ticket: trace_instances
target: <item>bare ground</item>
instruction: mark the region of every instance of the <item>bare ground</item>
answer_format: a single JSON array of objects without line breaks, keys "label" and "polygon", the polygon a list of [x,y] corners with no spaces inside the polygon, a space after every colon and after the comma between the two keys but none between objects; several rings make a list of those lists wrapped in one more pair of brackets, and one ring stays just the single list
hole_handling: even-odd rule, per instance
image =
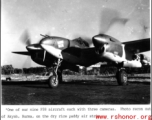
[{"label": "bare ground", "polygon": [[89,105],[95,104],[93,105],[100,104],[114,104],[112,105],[121,104],[149,104],[150,102],[150,78],[148,77],[130,77],[129,81],[130,81],[128,86],[118,86],[115,78],[113,77],[96,76],[64,76],[64,81],[66,81],[65,83],[61,84],[58,88],[52,89],[49,88],[45,80],[31,81],[24,81],[20,80],[12,81],[2,81],[2,104],[5,105],[72,105],[70,104],[77,105],[86,105],[91,104]]}]

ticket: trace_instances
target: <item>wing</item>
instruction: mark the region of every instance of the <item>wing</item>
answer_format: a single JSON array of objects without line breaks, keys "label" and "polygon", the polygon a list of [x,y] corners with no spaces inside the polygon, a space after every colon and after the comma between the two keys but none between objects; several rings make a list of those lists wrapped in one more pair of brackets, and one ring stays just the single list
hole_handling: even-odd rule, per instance
[{"label": "wing", "polygon": [[137,53],[143,52],[150,51],[150,38],[145,38],[147,39],[134,40],[136,41],[123,42],[124,45],[125,43],[125,50],[130,52]]},{"label": "wing", "polygon": [[11,52],[13,53],[22,55],[26,55],[30,56],[30,53],[27,51],[24,51],[20,52]]}]

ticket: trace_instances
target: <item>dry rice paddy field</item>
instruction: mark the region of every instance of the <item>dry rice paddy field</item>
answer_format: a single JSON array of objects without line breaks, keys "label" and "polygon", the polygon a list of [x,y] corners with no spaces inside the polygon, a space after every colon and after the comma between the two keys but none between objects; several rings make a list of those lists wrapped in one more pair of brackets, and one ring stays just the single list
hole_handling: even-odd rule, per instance
[{"label": "dry rice paddy field", "polygon": [[[85,80],[90,80],[105,81],[116,81],[116,79],[114,75],[112,74],[110,75],[63,75],[63,80],[66,82],[71,81],[75,81],[80,80],[78,81]],[[11,75],[1,75],[1,80],[4,81],[5,81],[7,77],[10,77],[11,79],[11,81],[36,81],[47,80],[48,78],[48,76],[43,76],[32,74],[30,75],[26,74],[28,75],[24,74],[25,75],[19,74],[13,74]],[[129,78],[128,81],[146,82],[151,82],[150,76],[151,78],[150,74],[138,74],[130,75],[129,73],[128,78]]]},{"label": "dry rice paddy field", "polygon": [[[63,75],[63,79],[65,82],[54,89],[50,89],[48,86],[46,81],[48,77],[47,76],[31,75],[17,75],[5,76],[1,76],[2,86],[2,104],[7,105],[69,105],[74,104],[72,105],[104,104],[139,104],[149,104],[150,102],[150,82],[151,84],[150,74],[138,74],[134,75],[129,75],[128,77],[129,85],[125,86],[118,86],[115,77],[112,75],[107,76],[103,75]],[[12,81],[6,81],[6,77],[11,77]]]}]

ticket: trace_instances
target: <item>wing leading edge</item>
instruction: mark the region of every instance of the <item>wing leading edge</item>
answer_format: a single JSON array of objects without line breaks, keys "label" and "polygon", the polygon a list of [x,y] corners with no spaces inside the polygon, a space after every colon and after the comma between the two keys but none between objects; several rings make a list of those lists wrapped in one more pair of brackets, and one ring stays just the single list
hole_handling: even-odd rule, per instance
[{"label": "wing leading edge", "polygon": [[150,51],[150,38],[145,38],[147,39],[134,40],[136,41],[123,42],[123,43],[125,46],[125,50],[130,51],[128,52],[138,53],[143,52]]}]

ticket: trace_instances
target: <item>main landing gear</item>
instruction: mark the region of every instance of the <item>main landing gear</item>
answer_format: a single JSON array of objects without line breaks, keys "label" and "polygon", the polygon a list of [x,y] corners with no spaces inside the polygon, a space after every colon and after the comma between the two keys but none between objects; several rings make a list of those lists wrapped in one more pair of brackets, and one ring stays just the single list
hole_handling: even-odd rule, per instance
[{"label": "main landing gear", "polygon": [[118,85],[120,85],[124,86],[128,84],[128,81],[127,74],[124,68],[119,68],[116,74],[116,80],[117,78]]},{"label": "main landing gear", "polygon": [[59,82],[62,82],[62,71],[61,71],[58,69],[61,64],[62,60],[60,59],[58,59],[56,63],[55,61],[55,64],[54,64],[52,73],[48,80],[48,84],[50,88],[56,88],[59,84]]}]

